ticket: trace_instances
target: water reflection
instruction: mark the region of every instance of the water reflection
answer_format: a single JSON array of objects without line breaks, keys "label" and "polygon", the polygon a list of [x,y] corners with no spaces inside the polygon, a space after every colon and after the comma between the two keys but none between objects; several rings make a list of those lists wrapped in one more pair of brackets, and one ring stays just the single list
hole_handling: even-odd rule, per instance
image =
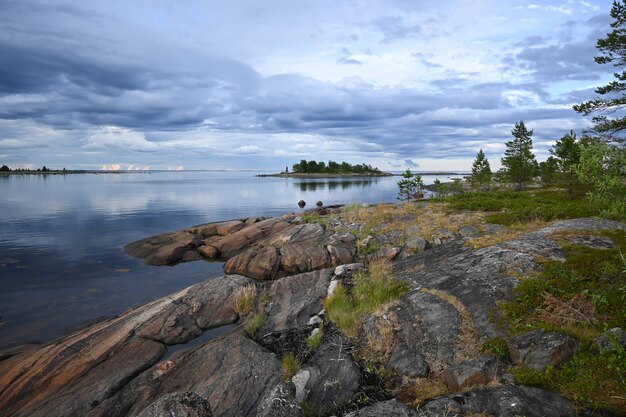
[{"label": "water reflection", "polygon": [[[101,316],[115,316],[128,308],[174,292],[195,283],[221,274],[221,265],[198,262],[183,264],[170,268],[146,266],[139,260],[126,256],[122,250],[124,244],[147,236],[212,221],[255,216],[272,216],[299,211],[297,202],[302,199],[310,202],[323,201],[325,205],[342,204],[359,201],[363,203],[396,201],[398,177],[314,179],[255,178],[251,173],[225,172],[156,172],[151,174],[143,173],[95,175],[23,175],[0,176],[0,305],[0,348],[36,340],[45,341],[61,335],[64,329]],[[427,184],[436,178],[423,177]]]},{"label": "water reflection", "polygon": [[330,180],[309,180],[294,182],[293,185],[303,191],[315,191],[327,189],[331,191],[338,189],[344,190],[358,187],[362,188],[371,187],[378,183],[378,179],[366,178],[368,179],[352,179]]}]

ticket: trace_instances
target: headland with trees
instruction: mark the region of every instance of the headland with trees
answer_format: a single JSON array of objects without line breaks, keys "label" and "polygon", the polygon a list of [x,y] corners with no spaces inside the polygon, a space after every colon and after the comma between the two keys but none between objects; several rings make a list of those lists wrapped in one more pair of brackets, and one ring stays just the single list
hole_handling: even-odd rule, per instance
[{"label": "headland with trees", "polygon": [[299,163],[293,164],[291,171],[287,165],[284,171],[274,174],[260,174],[259,177],[283,177],[306,178],[327,178],[353,176],[364,176],[371,177],[392,176],[393,174],[381,171],[379,168],[364,163],[358,164],[353,164],[346,162],[336,162],[331,160],[326,163],[323,161],[318,162],[314,160],[307,161],[303,159]]}]

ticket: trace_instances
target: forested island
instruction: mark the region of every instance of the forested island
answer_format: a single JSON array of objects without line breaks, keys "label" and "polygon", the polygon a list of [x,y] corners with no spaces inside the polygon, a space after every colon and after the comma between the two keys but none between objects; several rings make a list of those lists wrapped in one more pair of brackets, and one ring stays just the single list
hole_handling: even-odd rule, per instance
[{"label": "forested island", "polygon": [[267,177],[271,176],[280,177],[329,177],[352,176],[390,176],[394,174],[381,171],[379,168],[364,163],[360,164],[352,164],[344,161],[340,163],[330,160],[326,163],[323,161],[318,162],[314,160],[308,161],[303,159],[299,163],[293,164],[291,173],[287,165],[284,171],[274,174],[260,174],[259,177]]}]

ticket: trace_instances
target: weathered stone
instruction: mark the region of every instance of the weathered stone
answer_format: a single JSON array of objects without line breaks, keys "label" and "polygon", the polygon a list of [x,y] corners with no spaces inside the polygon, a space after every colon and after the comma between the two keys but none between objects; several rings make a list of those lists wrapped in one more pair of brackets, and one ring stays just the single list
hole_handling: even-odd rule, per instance
[{"label": "weathered stone", "polygon": [[422,227],[414,225],[412,225],[408,227],[407,228],[405,231],[409,236],[414,235],[418,235],[422,233],[423,231]]},{"label": "weathered stone", "polygon": [[296,401],[304,400],[311,404],[315,404],[319,412],[324,413],[339,403],[349,400],[358,389],[360,376],[359,368],[346,352],[349,345],[347,339],[338,332],[331,334],[327,330],[324,342],[317,350],[315,354],[303,369],[294,377],[296,389]]},{"label": "weathered stone", "polygon": [[337,246],[328,244],[326,248],[330,256],[332,263],[336,265],[347,264],[355,261],[356,254],[356,248],[353,246]]},{"label": "weathered stone", "polygon": [[463,226],[459,228],[459,234],[464,237],[469,237],[474,236],[480,233],[479,229],[473,226]]},{"label": "weathered stone", "polygon": [[388,366],[393,369],[399,374],[413,378],[424,377],[428,375],[430,369],[426,360],[418,353],[413,349],[408,348],[405,343],[402,341],[396,345],[391,355]]},{"label": "weathered stone", "polygon": [[202,256],[195,250],[187,250],[183,255],[181,258],[181,262],[189,262],[196,261],[202,259]]},{"label": "weathered stone", "polygon": [[[200,334],[205,329],[234,322],[238,317],[233,309],[235,289],[251,283],[250,279],[238,275],[208,280],[187,288],[179,292],[128,311],[119,317],[101,322],[32,351],[17,355],[0,362],[0,409],[9,415],[27,416],[72,415],[86,415],[93,406],[103,402],[137,375],[157,362],[166,352],[165,344],[185,342]],[[110,411],[102,415],[117,415]]]},{"label": "weathered stone", "polygon": [[576,414],[570,402],[562,396],[537,388],[507,385],[483,388],[457,394],[453,396],[432,400],[421,406],[418,411],[418,417],[459,417],[468,415],[479,414],[506,417],[524,416],[529,417],[574,417]]},{"label": "weathered stone", "polygon": [[271,247],[259,249],[254,257],[249,262],[244,272],[248,276],[259,279],[266,280],[274,279],[278,274],[280,263],[280,257],[277,250]]},{"label": "weathered stone", "polygon": [[233,221],[223,222],[217,226],[216,230],[218,235],[225,236],[231,234],[240,230],[247,226],[245,223],[239,220],[235,220]]},{"label": "weathered stone", "polygon": [[303,414],[299,404],[295,398],[296,389],[293,383],[289,382],[281,382],[274,387],[260,402],[257,408],[257,417],[298,417],[303,416]]},{"label": "weathered stone", "polygon": [[326,269],[278,279],[272,283],[269,293],[271,297],[271,303],[268,309],[267,320],[263,328],[263,333],[281,331],[291,328],[299,328],[309,324],[309,320],[323,309],[323,300],[326,296],[328,287],[332,276],[333,269]]},{"label": "weathered stone", "polygon": [[298,205],[301,209],[305,207],[306,206],[306,202],[304,200],[300,200],[299,202],[298,200]]},{"label": "weathered stone", "polygon": [[382,260],[389,262],[393,261],[400,253],[400,249],[396,247],[390,248],[380,248],[375,252],[367,256],[368,261],[373,262],[371,261]]},{"label": "weathered stone", "polygon": [[137,414],[148,406],[152,399],[171,393],[181,391],[190,391],[209,401],[215,415],[227,417],[255,415],[258,404],[268,391],[279,382],[280,362],[274,355],[253,341],[240,334],[235,333],[183,352],[170,360],[159,363],[136,378],[111,397],[94,408],[89,417],[102,417],[122,414],[111,410],[127,410],[125,414]]},{"label": "weathered stone", "polygon": [[311,246],[307,244],[295,244],[287,243],[280,248],[281,262],[282,269],[292,274],[300,273],[320,269],[326,267],[331,266],[332,262],[328,252],[324,247]]},{"label": "weathered stone", "polygon": [[336,279],[345,279],[352,278],[355,273],[361,270],[365,269],[365,265],[361,263],[354,263],[350,264],[340,265],[335,268],[334,273]]},{"label": "weathered stone", "polygon": [[612,249],[616,247],[615,243],[610,239],[605,237],[599,236],[582,235],[580,236],[570,236],[565,238],[572,244],[579,246],[584,246],[599,249]]},{"label": "weathered stone", "polygon": [[405,256],[413,254],[422,252],[430,247],[430,245],[423,237],[419,237],[408,241],[403,248],[401,256]]},{"label": "weathered stone", "polygon": [[124,248],[129,255],[144,258],[145,263],[152,265],[169,265],[174,264],[180,261],[187,250],[197,246],[197,236],[184,230],[183,231],[173,232],[151,237],[126,245]]},{"label": "weathered stone", "polygon": [[497,360],[493,357],[481,357],[459,363],[447,368],[444,372],[444,376],[449,389],[454,392],[460,390],[461,388],[474,387],[488,384],[497,378]]},{"label": "weathered stone", "polygon": [[601,352],[605,352],[614,351],[620,347],[626,349],[626,331],[621,328],[617,327],[608,330],[601,335],[596,337],[592,340],[593,344],[597,351]]},{"label": "weathered stone", "polygon": [[214,246],[210,245],[205,245],[197,248],[198,252],[199,252],[205,257],[209,259],[218,259],[221,255],[221,251]]},{"label": "weathered stone", "polygon": [[540,330],[536,330],[519,336],[512,339],[508,342],[511,358],[514,364],[522,364],[527,366],[536,370],[543,370],[549,365],[558,365],[572,358],[579,346],[579,342],[568,335]]},{"label": "weathered stone", "polygon": [[417,413],[400,402],[396,399],[392,399],[387,401],[377,403],[363,408],[359,410],[345,415],[345,417],[416,417]]},{"label": "weathered stone", "polygon": [[186,392],[184,393],[175,393],[162,396],[142,411],[137,417],[214,417],[210,405],[205,399],[192,392]]}]

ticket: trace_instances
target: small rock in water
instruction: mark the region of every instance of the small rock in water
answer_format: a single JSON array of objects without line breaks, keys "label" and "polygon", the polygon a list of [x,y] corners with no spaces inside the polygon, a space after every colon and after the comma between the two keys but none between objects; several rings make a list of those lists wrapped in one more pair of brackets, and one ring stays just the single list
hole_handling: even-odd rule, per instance
[{"label": "small rock in water", "polygon": [[306,203],[304,200],[300,200],[298,203],[298,205],[301,209],[305,207]]},{"label": "small rock in water", "polygon": [[321,207],[323,206],[323,202],[321,201],[317,201],[316,204],[317,207]]}]

